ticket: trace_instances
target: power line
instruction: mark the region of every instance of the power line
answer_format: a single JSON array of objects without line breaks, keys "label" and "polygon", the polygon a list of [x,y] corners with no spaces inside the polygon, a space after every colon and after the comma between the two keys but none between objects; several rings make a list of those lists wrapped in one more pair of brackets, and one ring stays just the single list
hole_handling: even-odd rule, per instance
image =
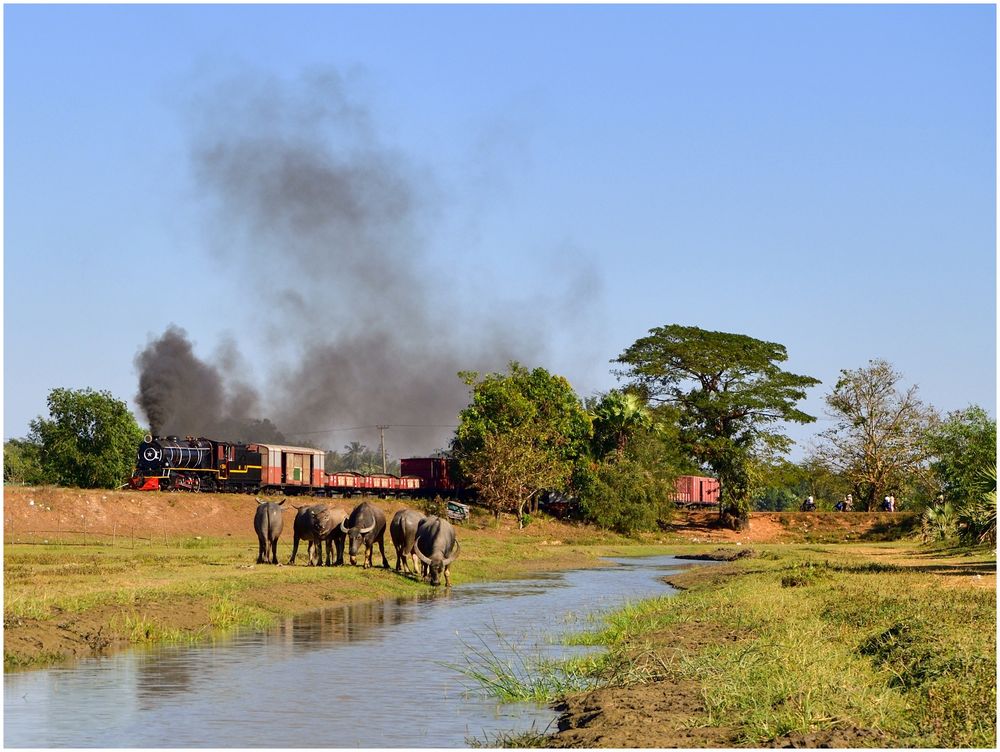
[{"label": "power line", "polygon": [[283,432],[290,436],[299,436],[321,434],[336,432],[364,430],[374,430],[392,428],[457,428],[459,424],[442,425],[444,424],[395,424],[391,425],[373,425],[325,429],[315,431]]}]

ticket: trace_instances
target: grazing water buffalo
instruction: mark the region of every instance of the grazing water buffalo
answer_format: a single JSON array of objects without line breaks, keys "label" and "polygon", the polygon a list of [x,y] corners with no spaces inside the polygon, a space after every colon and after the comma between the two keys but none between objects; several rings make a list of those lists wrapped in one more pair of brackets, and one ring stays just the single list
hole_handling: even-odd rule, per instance
[{"label": "grazing water buffalo", "polygon": [[430,584],[435,586],[440,584],[440,577],[443,571],[446,586],[450,586],[449,566],[458,557],[459,549],[454,528],[448,520],[433,516],[427,516],[418,525],[414,549],[415,554],[425,566],[430,578]]},{"label": "grazing water buffalo", "polygon": [[347,511],[337,508],[330,509],[324,504],[310,506],[298,507],[294,523],[294,531],[293,548],[289,564],[294,564],[300,539],[308,542],[308,561],[310,566],[319,566],[323,564],[323,544],[325,541],[326,555],[326,566],[333,566],[332,545],[336,544],[337,554],[336,565],[343,565],[344,540],[345,536],[340,527],[347,517]]},{"label": "grazing water buffalo", "polygon": [[258,564],[263,563],[278,564],[277,545],[283,526],[282,506],[286,500],[277,503],[264,501],[258,498],[254,521],[254,526],[259,542],[259,552],[257,560]]},{"label": "grazing water buffalo", "polygon": [[417,528],[420,522],[426,516],[422,513],[411,509],[403,509],[396,512],[389,526],[390,536],[397,555],[396,572],[402,571],[411,572],[408,558],[412,556],[413,564],[412,574],[418,574],[417,559],[414,550]]},{"label": "grazing water buffalo", "polygon": [[365,552],[363,568],[368,568],[374,566],[372,561],[374,545],[377,540],[382,558],[384,568],[389,568],[389,564],[384,551],[384,537],[386,526],[385,514],[377,507],[368,502],[361,502],[351,513],[350,517],[341,524],[340,529],[349,539],[349,553],[351,565],[356,565],[356,556],[360,545],[364,544]]}]

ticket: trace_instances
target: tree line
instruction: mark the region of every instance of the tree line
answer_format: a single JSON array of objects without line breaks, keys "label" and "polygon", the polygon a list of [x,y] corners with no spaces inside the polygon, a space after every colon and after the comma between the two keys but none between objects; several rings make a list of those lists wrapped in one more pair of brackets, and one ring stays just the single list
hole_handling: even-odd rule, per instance
[{"label": "tree line", "polygon": [[[903,508],[922,511],[976,537],[995,540],[996,421],[977,405],[943,415],[920,401],[917,386],[903,387],[902,375],[882,359],[842,372],[824,400],[829,427],[820,432],[801,463],[785,458],[793,442],[784,431],[789,423],[809,424],[817,419],[797,406],[820,380],[784,370],[786,347],[744,335],[669,324],[649,330],[611,362],[622,387],[584,399],[577,395],[565,377],[512,361],[504,373],[459,373],[471,393],[449,449],[484,504],[496,515],[513,512],[523,525],[536,510],[542,493],[561,492],[577,498],[581,516],[595,524],[629,534],[666,525],[671,517],[675,477],[686,474],[712,474],[721,483],[720,517],[737,530],[748,524],[750,511],[795,509],[803,497],[813,496],[826,510],[850,493],[858,510],[875,511],[885,495],[895,496]],[[32,420],[28,437],[4,442],[4,482],[116,487],[130,476],[136,446],[144,433],[124,404],[105,391],[54,389],[48,397],[49,417]],[[329,470],[381,471],[381,456],[356,441],[326,455]],[[388,470],[398,473],[398,460]]]}]

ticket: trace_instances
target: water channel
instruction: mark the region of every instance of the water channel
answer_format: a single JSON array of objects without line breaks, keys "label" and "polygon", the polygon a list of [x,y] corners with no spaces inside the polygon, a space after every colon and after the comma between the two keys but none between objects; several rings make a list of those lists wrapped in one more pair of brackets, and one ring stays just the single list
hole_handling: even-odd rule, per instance
[{"label": "water channel", "polygon": [[470,738],[485,740],[498,732],[546,728],[556,717],[550,708],[533,704],[503,704],[486,696],[453,666],[464,663],[471,644],[501,653],[515,645],[518,657],[561,657],[571,650],[558,644],[562,634],[598,627],[594,617],[640,599],[675,592],[660,578],[690,563],[662,556],[608,560],[610,566],[545,574],[526,579],[459,585],[420,597],[359,603],[294,617],[265,632],[238,632],[211,643],[130,651],[50,669],[8,674],[4,678],[4,745],[8,747],[408,747],[466,747]]}]

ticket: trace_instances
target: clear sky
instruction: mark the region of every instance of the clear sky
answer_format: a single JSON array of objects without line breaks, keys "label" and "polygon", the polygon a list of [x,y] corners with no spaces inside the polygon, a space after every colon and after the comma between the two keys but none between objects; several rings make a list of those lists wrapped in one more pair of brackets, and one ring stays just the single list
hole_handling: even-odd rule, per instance
[{"label": "clear sky", "polygon": [[[449,356],[461,364],[468,341],[470,368],[489,350],[565,375],[583,397],[616,385],[609,362],[652,327],[675,323],[746,334],[786,345],[789,370],[822,379],[803,407],[818,416],[839,371],[887,359],[941,412],[978,404],[996,414],[996,23],[994,6],[30,6],[4,6],[4,435],[23,436],[53,387],[106,389],[136,408],[136,355],[171,325],[183,328],[200,358],[212,359],[224,343],[237,350],[268,411],[267,389],[307,343],[279,341],[283,321],[334,342],[366,333],[367,309],[403,332],[414,318],[435,322],[435,339],[454,340]],[[365,242],[382,242],[374,278],[391,265],[413,280],[430,313],[414,314],[392,291],[340,279],[335,226],[313,235],[308,216],[284,215],[280,239],[264,220],[272,207],[251,191],[261,173],[222,176],[213,154],[267,166],[288,142],[321,144],[319,158],[356,176],[360,165],[380,164],[404,209],[385,201],[374,222],[401,215],[401,227],[362,226]],[[365,404],[348,415],[323,416],[319,428],[404,422]],[[308,242],[330,247],[329,256],[285,263],[302,227]],[[375,432],[328,433],[330,449],[352,440],[377,443]],[[825,424],[821,422],[791,431],[801,449]],[[309,319],[281,318],[303,298]],[[272,102],[266,116],[247,103]]]}]

